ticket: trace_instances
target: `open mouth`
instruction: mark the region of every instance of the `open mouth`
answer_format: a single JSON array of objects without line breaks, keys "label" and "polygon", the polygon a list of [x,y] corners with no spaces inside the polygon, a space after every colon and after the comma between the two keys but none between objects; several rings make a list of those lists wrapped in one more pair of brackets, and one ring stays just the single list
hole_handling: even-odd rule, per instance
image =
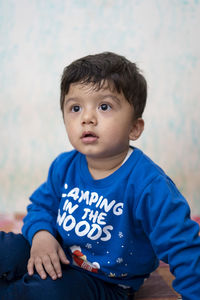
[{"label": "open mouth", "polygon": [[85,143],[91,143],[95,142],[98,138],[98,137],[95,133],[88,131],[86,132],[84,132],[81,137],[81,140]]}]

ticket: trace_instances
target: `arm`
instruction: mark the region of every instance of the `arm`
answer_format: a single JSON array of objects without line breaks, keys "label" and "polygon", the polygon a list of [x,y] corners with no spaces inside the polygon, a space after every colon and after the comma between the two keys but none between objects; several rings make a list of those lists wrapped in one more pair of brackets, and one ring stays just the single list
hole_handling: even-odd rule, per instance
[{"label": "arm", "polygon": [[188,204],[170,179],[166,177],[159,176],[148,185],[138,201],[137,212],[137,216],[142,222],[144,230],[149,237],[154,250],[158,258],[169,264],[171,272],[174,274],[175,278],[173,285],[176,290],[181,294],[184,300],[198,300],[200,293],[200,247],[199,226],[190,219],[190,210]]},{"label": "arm", "polygon": [[23,221],[24,223],[22,229],[22,233],[27,240],[28,240],[31,245],[33,237],[37,232],[41,230],[45,230],[51,233],[55,238],[57,233],[56,230],[56,223],[58,210],[61,197],[61,188],[63,184],[62,168],[60,168],[60,156],[51,164],[48,174],[47,181],[40,186],[30,197],[31,204],[27,207],[27,214]]},{"label": "arm", "polygon": [[24,224],[22,230],[24,236],[32,246],[31,249],[30,258],[28,264],[28,271],[31,276],[34,272],[34,266],[41,278],[45,279],[47,273],[54,279],[62,276],[60,261],[63,263],[69,263],[60,245],[56,239],[57,232],[56,229],[56,223],[59,204],[61,196],[61,188],[63,184],[63,175],[62,177],[63,170],[61,162],[63,156],[59,156],[52,164],[49,170],[47,181],[38,188],[30,197],[31,203],[28,207],[28,213],[24,220]]}]

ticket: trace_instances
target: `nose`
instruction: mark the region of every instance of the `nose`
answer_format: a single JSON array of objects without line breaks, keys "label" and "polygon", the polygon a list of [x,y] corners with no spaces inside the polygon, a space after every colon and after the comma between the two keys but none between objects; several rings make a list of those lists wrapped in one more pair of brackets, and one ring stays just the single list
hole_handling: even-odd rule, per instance
[{"label": "nose", "polygon": [[82,113],[82,124],[85,125],[91,124],[92,125],[97,125],[97,117],[95,113],[92,109],[87,109],[88,110],[84,110]]}]

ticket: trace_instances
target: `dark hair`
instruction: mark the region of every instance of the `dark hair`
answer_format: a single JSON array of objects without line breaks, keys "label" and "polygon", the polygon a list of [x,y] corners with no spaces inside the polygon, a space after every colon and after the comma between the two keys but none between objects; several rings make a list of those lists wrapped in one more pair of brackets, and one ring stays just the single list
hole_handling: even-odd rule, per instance
[{"label": "dark hair", "polygon": [[144,110],[146,104],[147,92],[147,84],[145,79],[136,65],[136,64],[131,62],[124,57],[111,52],[105,52],[100,54],[90,55],[86,56],[77,60],[73,62],[68,66],[64,69],[61,81],[61,85],[60,106],[63,113],[64,100],[65,96],[68,92],[71,83],[76,83],[87,84],[92,83],[97,90],[103,87],[105,83],[108,83],[110,89],[115,89],[118,93],[122,92],[127,100],[134,108],[136,118],[141,117]]}]

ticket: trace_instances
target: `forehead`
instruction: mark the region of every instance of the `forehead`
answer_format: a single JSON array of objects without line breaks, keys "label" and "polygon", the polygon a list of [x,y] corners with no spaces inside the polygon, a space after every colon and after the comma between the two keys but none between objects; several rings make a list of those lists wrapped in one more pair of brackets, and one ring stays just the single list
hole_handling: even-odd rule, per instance
[{"label": "forehead", "polygon": [[118,93],[113,83],[109,83],[108,81],[102,81],[104,82],[96,83],[87,83],[81,82],[71,83],[69,87],[68,93],[64,96],[67,97],[74,95],[89,94],[109,94],[117,96],[124,96],[122,92]]}]

